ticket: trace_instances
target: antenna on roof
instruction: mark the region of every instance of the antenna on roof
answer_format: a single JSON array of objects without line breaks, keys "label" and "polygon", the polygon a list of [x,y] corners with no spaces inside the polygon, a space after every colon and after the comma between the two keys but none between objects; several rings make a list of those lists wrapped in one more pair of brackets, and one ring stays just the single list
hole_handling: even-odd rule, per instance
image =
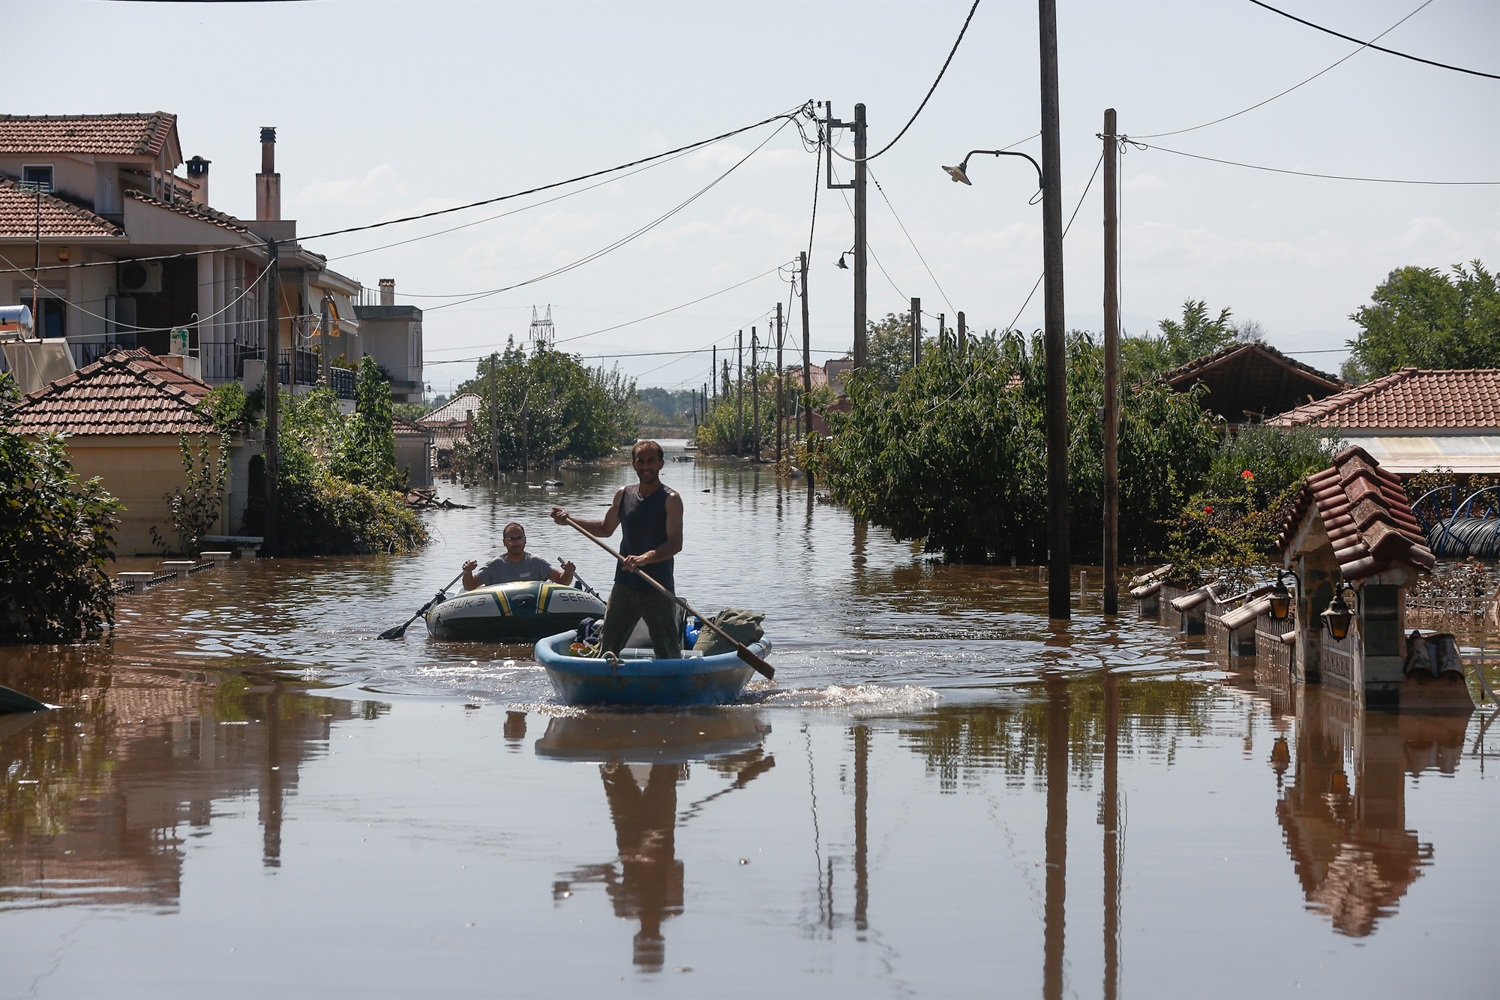
[{"label": "antenna on roof", "polygon": [[547,304],[545,316],[539,318],[537,308],[533,304],[533,313],[529,329],[528,340],[534,344],[536,349],[551,349],[555,339],[555,331],[551,313],[551,305]]}]

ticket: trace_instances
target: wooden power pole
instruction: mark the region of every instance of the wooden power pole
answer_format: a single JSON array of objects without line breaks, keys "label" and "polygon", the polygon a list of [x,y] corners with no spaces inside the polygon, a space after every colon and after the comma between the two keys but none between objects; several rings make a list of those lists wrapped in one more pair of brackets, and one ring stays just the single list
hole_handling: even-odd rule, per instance
[{"label": "wooden power pole", "polygon": [[867,139],[866,107],[862,102],[855,106],[854,140],[855,158],[854,203],[855,207],[854,328],[854,364],[857,369],[864,369],[867,358],[867,212],[866,185],[867,167],[866,163]]},{"label": "wooden power pole", "polygon": [[279,523],[279,377],[280,331],[279,300],[280,292],[278,243],[272,239],[267,246],[268,251],[266,290],[268,301],[266,315],[267,328],[266,333],[265,436],[264,452],[265,478],[265,505],[262,546],[260,552],[261,556],[275,556],[277,547]]},{"label": "wooden power pole", "polygon": [[743,373],[743,331],[739,330],[737,336],[737,377],[736,396],[737,404],[736,441],[736,457],[742,456],[744,439],[743,428],[743,390],[744,386]]},{"label": "wooden power pole", "polygon": [[777,409],[776,432],[776,460],[779,465],[783,457],[784,413],[783,343],[784,337],[782,304],[778,301],[776,307],[776,383],[777,387],[776,404]]},{"label": "wooden power pole", "polygon": [[1119,508],[1118,443],[1119,413],[1118,384],[1119,352],[1118,245],[1118,161],[1119,145],[1116,136],[1116,110],[1111,108],[1104,112],[1104,161],[1103,216],[1104,238],[1104,369],[1103,469],[1104,477],[1103,571],[1103,610],[1106,615],[1118,615],[1118,530]]},{"label": "wooden power pole", "polygon": [[810,403],[811,398],[810,349],[809,306],[808,297],[808,268],[807,253],[803,252],[798,255],[801,279],[801,300],[803,347],[803,386],[804,392],[802,409],[804,416],[803,436],[809,435],[812,431]]},{"label": "wooden power pole", "polygon": [[956,320],[957,324],[956,332],[958,353],[961,358],[966,354],[967,348],[967,337],[965,315],[964,311],[958,311]]},{"label": "wooden power pole", "polygon": [[1066,338],[1064,302],[1060,149],[1060,116],[1057,57],[1056,0],[1039,0],[1040,77],[1042,142],[1044,274],[1044,335],[1046,380],[1047,508],[1049,583],[1049,619],[1070,620],[1070,493],[1068,463],[1068,419],[1066,393]]},{"label": "wooden power pole", "polygon": [[753,444],[752,461],[757,462],[761,460],[761,433],[758,378],[758,337],[756,328],[752,326],[751,361],[752,418],[752,438]]},{"label": "wooden power pole", "polygon": [[916,368],[920,363],[921,347],[921,309],[919,296],[910,299],[910,354],[912,367]]}]

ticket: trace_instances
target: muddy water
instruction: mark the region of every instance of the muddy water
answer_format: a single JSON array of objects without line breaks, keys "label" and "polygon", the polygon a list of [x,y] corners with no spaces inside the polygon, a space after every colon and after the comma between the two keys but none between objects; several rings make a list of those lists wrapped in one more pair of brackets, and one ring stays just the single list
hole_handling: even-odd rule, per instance
[{"label": "muddy water", "polygon": [[673,462],[664,477],[686,500],[688,553],[678,561],[679,590],[703,611],[731,604],[766,611],[779,683],[756,686],[738,706],[672,714],[581,712],[556,705],[527,649],[430,642],[419,622],[399,644],[371,638],[408,615],[468,557],[496,551],[504,522],[522,520],[537,555],[568,554],[601,590],[613,572],[599,552],[542,517],[553,501],[580,512],[601,509],[628,469],[565,473],[561,489],[451,489],[476,509],[433,512],[434,546],[414,557],[244,562],[124,598],[113,640],[95,647],[0,650],[0,681],[64,706],[41,717],[0,717],[0,996],[352,995],[1229,996],[1493,995],[1490,956],[1499,909],[1493,716],[1383,716],[1270,671],[1223,670],[1203,644],[1127,616],[1106,620],[1093,593],[1066,631],[1051,630],[1036,569],[944,567],[753,469]]}]

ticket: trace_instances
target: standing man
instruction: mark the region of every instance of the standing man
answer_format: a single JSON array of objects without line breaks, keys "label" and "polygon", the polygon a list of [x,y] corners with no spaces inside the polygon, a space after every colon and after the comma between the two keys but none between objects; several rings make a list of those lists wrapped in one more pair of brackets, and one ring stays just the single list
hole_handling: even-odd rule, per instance
[{"label": "standing man", "polygon": [[[673,558],[682,548],[683,503],[679,494],[659,480],[665,456],[658,442],[645,439],[634,444],[631,462],[640,482],[618,489],[603,520],[574,519],[575,523],[596,537],[609,538],[618,526],[622,528],[621,554],[626,557],[616,568],[615,580],[601,629],[601,651],[618,655],[638,621],[646,620],[657,659],[680,659],[683,639],[676,602],[636,576],[635,569],[650,576],[670,592],[674,591]],[[569,515],[561,507],[552,508],[554,522],[566,525]]]},{"label": "standing man", "polygon": [[481,587],[519,581],[547,580],[567,586],[573,582],[575,566],[571,561],[563,561],[561,571],[555,569],[545,560],[525,551],[526,539],[525,529],[518,523],[512,522],[505,526],[502,535],[507,554],[490,562],[476,573],[477,561],[470,559],[463,564],[463,587],[467,591]]}]

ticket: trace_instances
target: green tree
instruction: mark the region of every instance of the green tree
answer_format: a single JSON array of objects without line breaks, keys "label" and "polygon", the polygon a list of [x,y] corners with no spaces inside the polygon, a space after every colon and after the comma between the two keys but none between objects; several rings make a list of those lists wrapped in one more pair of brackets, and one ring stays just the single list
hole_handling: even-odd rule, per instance
[{"label": "green tree", "polygon": [[1500,295],[1495,276],[1476,259],[1469,266],[1453,265],[1451,278],[1435,268],[1405,267],[1393,270],[1372,295],[1372,304],[1362,306],[1349,316],[1361,329],[1360,335],[1347,343],[1353,351],[1344,375],[1358,381],[1378,377],[1405,367],[1432,369],[1500,368]]},{"label": "green tree", "polygon": [[[1121,371],[1125,382],[1137,382],[1158,376],[1197,358],[1214,352],[1236,341],[1238,332],[1231,322],[1231,310],[1224,307],[1216,317],[1211,316],[1205,301],[1190,299],[1184,302],[1182,320],[1162,319],[1158,325],[1161,336],[1123,337],[1121,343]],[[1247,336],[1254,337],[1259,331],[1258,325],[1246,324]]]},{"label": "green tree", "polygon": [[354,413],[343,421],[329,422],[339,429],[332,447],[334,474],[349,482],[374,488],[393,489],[405,488],[407,476],[396,469],[392,401],[389,381],[383,378],[373,358],[366,354],[360,361],[356,379],[356,404]]},{"label": "green tree", "polygon": [[15,414],[20,392],[9,373],[0,373],[0,643],[72,642],[97,634],[113,622],[113,590],[104,566],[112,558],[113,534],[122,505],[103,490],[97,477],[80,483],[60,436],[47,434],[31,442],[17,432]]},{"label": "green tree", "polygon": [[[1011,334],[975,342],[963,357],[945,348],[926,351],[921,364],[903,375],[893,391],[884,390],[871,372],[859,373],[848,383],[852,412],[835,422],[835,437],[827,451],[825,477],[836,499],[848,504],[855,515],[889,528],[897,539],[923,539],[925,548],[959,562],[981,562],[1010,556],[1036,560],[1045,555],[1045,367],[1041,339]],[[1176,393],[1156,384],[1124,394],[1120,435],[1121,549],[1126,555],[1156,552],[1164,540],[1164,527],[1202,480],[1222,429],[1200,406],[1194,393]],[[1089,335],[1076,333],[1069,337],[1067,365],[1073,522],[1098,525],[1102,516],[1102,351]],[[1100,532],[1076,531],[1074,545],[1079,558],[1097,558],[1101,545]]]}]

